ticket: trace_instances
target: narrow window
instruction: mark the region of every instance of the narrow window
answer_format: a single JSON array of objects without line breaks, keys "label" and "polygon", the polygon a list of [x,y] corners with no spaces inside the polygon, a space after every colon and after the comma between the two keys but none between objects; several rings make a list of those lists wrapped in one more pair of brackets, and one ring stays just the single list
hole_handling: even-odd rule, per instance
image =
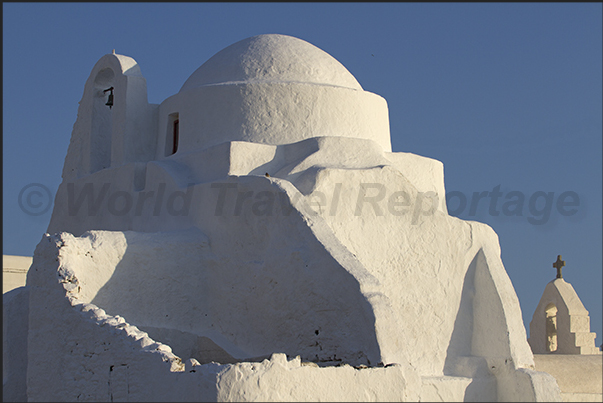
[{"label": "narrow window", "polygon": [[167,125],[166,130],[165,155],[166,157],[174,154],[177,152],[179,145],[179,113],[173,113],[168,115]]},{"label": "narrow window", "polygon": [[179,132],[179,119],[175,119],[173,123],[173,145],[172,154],[176,153],[178,148]]}]

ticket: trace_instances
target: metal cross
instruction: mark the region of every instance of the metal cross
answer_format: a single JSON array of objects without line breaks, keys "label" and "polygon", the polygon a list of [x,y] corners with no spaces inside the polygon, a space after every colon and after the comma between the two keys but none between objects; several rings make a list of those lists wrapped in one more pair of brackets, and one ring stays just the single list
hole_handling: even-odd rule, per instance
[{"label": "metal cross", "polygon": [[561,260],[561,255],[558,255],[557,260],[554,264],[553,262],[553,267],[557,269],[557,274],[556,278],[562,278],[562,272],[561,270],[564,265],[565,267],[565,261]]}]

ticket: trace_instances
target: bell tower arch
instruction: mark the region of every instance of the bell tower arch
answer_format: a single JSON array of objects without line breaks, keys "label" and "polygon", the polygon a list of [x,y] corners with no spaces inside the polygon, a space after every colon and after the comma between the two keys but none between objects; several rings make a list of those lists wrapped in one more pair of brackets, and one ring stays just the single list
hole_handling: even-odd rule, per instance
[{"label": "bell tower arch", "polygon": [[88,172],[93,173],[111,166],[111,149],[113,129],[112,126],[112,109],[107,105],[108,99],[105,91],[110,88],[113,88],[115,79],[115,72],[111,67],[105,67],[96,74],[94,81],[94,87],[92,105],[92,112],[90,132],[89,163]]},{"label": "bell tower arch", "polygon": [[85,85],[70,143],[63,171],[63,180],[77,179],[107,168],[115,167],[134,162],[147,162],[154,159],[156,150],[157,136],[157,113],[158,105],[148,104],[146,82],[136,61],[129,57],[113,53],[103,56],[95,65]]},{"label": "bell tower arch", "polygon": [[545,335],[546,339],[545,342],[547,352],[555,352],[557,349],[558,340],[557,342],[557,315],[558,309],[553,303],[549,303],[545,309],[544,313],[546,318],[545,331]]}]

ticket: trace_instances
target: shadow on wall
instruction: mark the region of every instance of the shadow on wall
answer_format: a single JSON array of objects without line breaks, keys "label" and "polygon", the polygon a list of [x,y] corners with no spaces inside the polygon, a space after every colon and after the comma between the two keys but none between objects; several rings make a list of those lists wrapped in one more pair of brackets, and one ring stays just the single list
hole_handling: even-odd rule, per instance
[{"label": "shadow on wall", "polygon": [[444,374],[452,376],[456,375],[456,358],[460,356],[471,356],[471,342],[473,330],[473,299],[475,295],[475,277],[477,262],[477,254],[467,269],[464,280],[459,308],[447,352],[444,369]]},{"label": "shadow on wall", "polygon": [[233,222],[221,224],[213,242],[228,240],[229,245],[221,245],[221,250],[229,253],[216,254],[207,237],[196,230],[167,233],[145,233],[125,232],[127,249],[108,280],[101,285],[90,301],[110,314],[123,316],[127,322],[148,332],[149,336],[171,346],[174,353],[184,360],[194,358],[203,363],[214,361],[223,363],[260,360],[277,352],[326,365],[337,365],[344,362],[353,365],[376,365],[382,355],[376,338],[373,308],[361,292],[359,282],[322,245],[300,215],[263,217],[244,214],[220,218]]},{"label": "shadow on wall", "polygon": [[478,256],[484,252],[480,250],[469,265],[464,278],[460,304],[447,352],[444,367],[444,375],[449,376],[465,376],[473,379],[465,391],[464,401],[496,401],[496,378],[487,370],[487,362],[481,357],[471,357],[474,316],[473,304],[476,291],[475,286],[475,278],[478,262]]}]

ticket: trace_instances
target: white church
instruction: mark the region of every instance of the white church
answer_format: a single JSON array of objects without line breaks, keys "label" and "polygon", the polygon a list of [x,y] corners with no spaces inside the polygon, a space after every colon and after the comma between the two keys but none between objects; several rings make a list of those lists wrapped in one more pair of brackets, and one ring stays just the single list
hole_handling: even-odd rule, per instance
[{"label": "white church", "polygon": [[[285,35],[260,35],[239,41],[214,55],[188,78],[178,93],[155,105],[147,102],[146,81],[134,59],[114,53],[103,56],[92,69],[80,103],[48,232],[36,248],[25,286],[4,294],[4,396],[15,401],[371,401],[601,401],[600,378],[576,391],[566,391],[555,371],[557,361],[541,363],[553,369],[542,371],[533,353],[553,352],[593,357],[601,363],[584,307],[564,302],[568,287],[556,282],[536,310],[528,343],[518,299],[502,263],[497,234],[485,224],[458,219],[447,214],[442,162],[410,153],[392,152],[386,99],[366,91],[341,63],[308,42]],[[565,316],[573,314],[571,324],[564,324]]]}]

